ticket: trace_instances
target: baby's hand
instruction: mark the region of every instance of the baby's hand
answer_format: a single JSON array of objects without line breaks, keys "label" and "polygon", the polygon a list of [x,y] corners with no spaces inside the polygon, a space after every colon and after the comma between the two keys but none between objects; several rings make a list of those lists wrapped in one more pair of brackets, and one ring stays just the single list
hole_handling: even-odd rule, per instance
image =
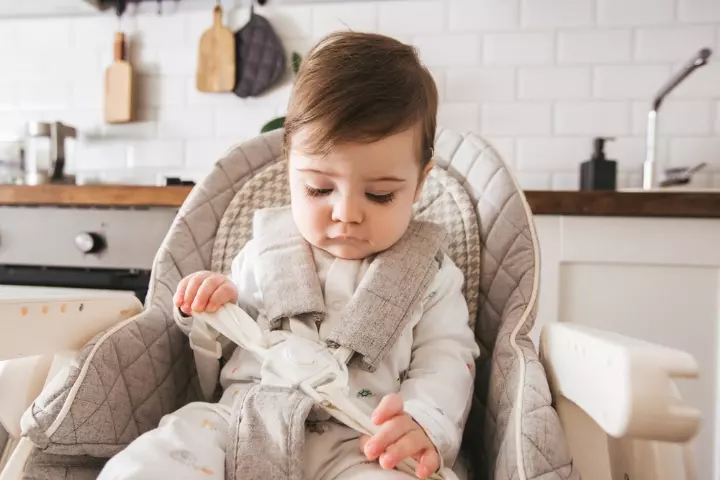
[{"label": "baby's hand", "polygon": [[229,278],[224,275],[207,271],[200,271],[183,278],[179,284],[174,297],[175,306],[179,308],[183,312],[189,315],[191,311],[195,311],[199,312],[206,311],[211,313],[215,312],[224,304],[229,302],[236,303],[238,299],[238,293],[237,288]]},{"label": "baby's hand", "polygon": [[378,432],[371,438],[365,435],[361,436],[361,449],[369,460],[374,460],[378,458],[381,466],[386,469],[392,469],[408,457],[414,458],[419,464],[416,470],[417,478],[425,479],[434,473],[440,467],[440,457],[434,445],[420,426],[411,416],[404,412],[404,403],[402,397],[397,394],[389,394],[384,397],[371,416],[373,423],[381,426]]}]

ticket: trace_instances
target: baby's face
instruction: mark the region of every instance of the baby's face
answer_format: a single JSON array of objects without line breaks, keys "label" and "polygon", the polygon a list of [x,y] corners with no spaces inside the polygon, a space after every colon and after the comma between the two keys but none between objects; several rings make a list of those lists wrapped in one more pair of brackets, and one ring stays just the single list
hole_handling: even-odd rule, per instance
[{"label": "baby's face", "polygon": [[413,213],[412,206],[421,192],[423,180],[431,165],[423,173],[417,157],[418,134],[414,128],[373,143],[356,143],[337,145],[327,157],[309,155],[302,152],[303,131],[299,131],[292,140],[292,148],[288,158],[293,217],[302,235],[309,243],[337,257],[347,259],[361,259],[390,247],[400,239],[407,229]]}]

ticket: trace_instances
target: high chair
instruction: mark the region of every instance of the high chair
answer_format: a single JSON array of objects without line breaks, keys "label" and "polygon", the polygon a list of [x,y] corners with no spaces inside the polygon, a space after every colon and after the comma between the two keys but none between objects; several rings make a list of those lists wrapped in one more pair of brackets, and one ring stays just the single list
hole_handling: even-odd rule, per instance
[{"label": "high chair", "polygon": [[[693,462],[688,445],[699,429],[699,411],[683,403],[673,379],[697,376],[697,363],[686,353],[574,324],[552,323],[543,328],[538,352],[528,336],[536,317],[539,282],[539,247],[531,211],[511,172],[494,149],[479,136],[438,129],[434,167],[416,207],[416,217],[444,224],[452,238],[443,249],[465,274],[464,292],[471,314],[469,318],[482,353],[477,362],[475,393],[459,460],[453,468],[462,479],[592,479],[633,480],[694,479]],[[105,462],[139,435],[155,427],[162,416],[202,397],[190,343],[172,319],[172,296],[180,278],[204,268],[228,273],[231,261],[249,237],[252,215],[259,208],[289,204],[286,168],[281,154],[282,132],[277,129],[228,150],[185,201],[156,256],[147,301],[143,307],[133,296],[97,296],[93,298],[42,298],[0,303],[0,420],[10,436],[2,457],[0,480],[95,478]],[[41,315],[39,304],[49,310]]]}]

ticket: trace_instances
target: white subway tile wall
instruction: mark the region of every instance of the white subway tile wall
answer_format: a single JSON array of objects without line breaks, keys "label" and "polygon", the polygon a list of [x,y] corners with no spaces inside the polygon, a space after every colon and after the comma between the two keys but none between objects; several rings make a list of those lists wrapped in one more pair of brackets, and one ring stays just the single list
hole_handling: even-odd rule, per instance
[{"label": "white subway tile wall", "polygon": [[604,64],[625,64],[630,62],[632,53],[632,31],[628,29],[595,30],[591,29],[580,30],[576,29],[565,31],[561,29],[557,32],[558,42],[558,51],[557,62],[563,64],[587,64],[591,65]]},{"label": "white subway tile wall", "polygon": [[[303,54],[322,36],[340,28],[385,33],[416,46],[436,79],[440,95],[439,124],[461,131],[474,131],[489,140],[514,169],[521,184],[528,189],[577,189],[579,164],[590,157],[594,136],[613,136],[606,146],[607,156],[618,161],[618,186],[638,187],[644,154],[647,114],[653,95],[698,49],[708,46],[716,51],[709,65],[693,73],[663,104],[659,117],[658,160],[661,168],[707,162],[708,168],[693,184],[720,186],[720,0],[360,0],[268,6],[256,9],[272,22],[287,50]],[[281,83],[258,98],[242,99],[232,94],[206,94],[196,91],[194,77],[199,37],[212,21],[207,9],[168,11],[161,16],[142,13],[125,18],[122,25],[131,40],[129,53],[136,72],[138,122],[126,125],[104,125],[102,111],[105,68],[112,59],[112,41],[117,22],[112,13],[81,17],[0,20],[0,58],[3,64],[0,86],[0,158],[9,155],[29,120],[60,120],[78,127],[81,136],[74,145],[72,167],[77,173],[104,179],[151,182],[161,175],[180,175],[198,180],[207,173],[216,159],[234,144],[256,135],[265,122],[285,112],[293,77],[288,73]],[[240,28],[248,18],[248,8],[227,12],[227,20],[232,29]]]}]

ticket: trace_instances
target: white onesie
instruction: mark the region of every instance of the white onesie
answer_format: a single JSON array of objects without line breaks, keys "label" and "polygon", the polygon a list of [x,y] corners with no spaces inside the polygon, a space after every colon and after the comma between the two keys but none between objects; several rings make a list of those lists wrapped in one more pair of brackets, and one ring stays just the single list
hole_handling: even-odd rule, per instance
[{"label": "white onesie", "polygon": [[[407,326],[390,351],[372,373],[356,368],[350,368],[350,394],[372,410],[386,394],[398,392],[404,399],[405,409],[425,430],[437,448],[446,466],[452,466],[457,456],[472,396],[474,360],[479,354],[472,330],[468,327],[468,309],[462,293],[463,274],[446,255],[437,274],[430,284],[422,302],[416,307]],[[243,383],[259,381],[260,364],[253,354],[237,347],[221,372],[220,382],[224,392],[218,405],[201,402],[193,403],[162,419],[158,428],[142,435],[109,461],[99,479],[152,478],[224,478],[224,454],[232,404]],[[306,434],[306,454],[305,471],[308,479],[324,479],[409,478],[405,473],[384,470],[375,462],[368,462],[359,448],[359,433],[335,421],[309,422]],[[319,249],[313,248],[313,254],[328,314],[318,328],[309,318],[306,322],[295,318],[284,321],[283,328],[321,343],[339,322],[341,312],[352,296],[370,264],[368,260],[347,260],[336,258]],[[238,288],[240,306],[256,319],[266,314],[256,275],[257,255],[255,244],[251,239],[232,263],[231,278]],[[180,327],[187,332],[187,324]]]}]

